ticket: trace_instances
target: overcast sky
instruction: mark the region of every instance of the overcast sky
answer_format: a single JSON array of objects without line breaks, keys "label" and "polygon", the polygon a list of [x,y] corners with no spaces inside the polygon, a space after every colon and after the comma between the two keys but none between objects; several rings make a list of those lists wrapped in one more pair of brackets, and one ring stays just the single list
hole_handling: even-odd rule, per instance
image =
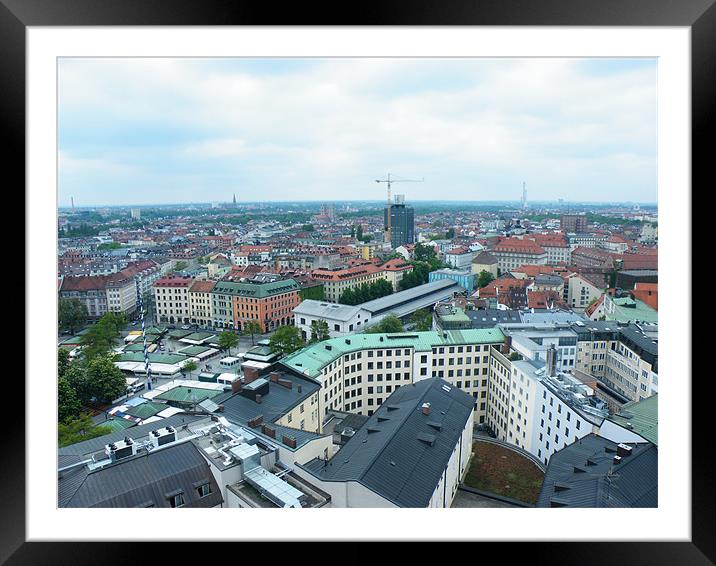
[{"label": "overcast sky", "polygon": [[389,173],[401,178],[424,179],[423,183],[395,184],[393,192],[406,194],[406,200],[520,200],[523,181],[527,183],[528,200],[656,202],[656,59],[306,59],[61,59],[59,65],[59,205],[67,207],[74,196],[75,206],[230,201],[235,192],[238,201],[283,200],[383,200],[386,185],[373,182]]}]

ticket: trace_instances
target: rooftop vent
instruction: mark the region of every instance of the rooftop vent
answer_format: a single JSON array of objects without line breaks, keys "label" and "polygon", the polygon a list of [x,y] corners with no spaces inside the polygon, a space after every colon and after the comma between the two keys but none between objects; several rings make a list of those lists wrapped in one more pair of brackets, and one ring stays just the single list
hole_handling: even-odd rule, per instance
[{"label": "rooftop vent", "polygon": [[620,457],[626,457],[632,454],[632,447],[626,444],[620,443],[617,447],[617,455]]},{"label": "rooftop vent", "polygon": [[427,402],[422,404],[421,409],[422,414],[427,415],[429,415],[431,411],[431,407],[429,402]]},{"label": "rooftop vent", "polygon": [[621,462],[622,458],[621,456],[615,455],[613,458],[613,464],[617,465],[618,464]]}]

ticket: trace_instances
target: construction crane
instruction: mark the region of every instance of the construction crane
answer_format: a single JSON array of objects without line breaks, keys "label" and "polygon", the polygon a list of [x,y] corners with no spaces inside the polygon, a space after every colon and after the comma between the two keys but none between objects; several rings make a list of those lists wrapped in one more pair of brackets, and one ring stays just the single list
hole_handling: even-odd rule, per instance
[{"label": "construction crane", "polygon": [[390,208],[392,204],[391,199],[391,183],[400,182],[423,182],[424,179],[417,180],[405,179],[391,179],[391,175],[390,172],[387,176],[387,179],[379,179],[374,182],[381,183],[387,183],[387,203],[388,207],[387,216],[387,224],[386,228],[385,241],[392,245],[391,224],[391,219]]}]

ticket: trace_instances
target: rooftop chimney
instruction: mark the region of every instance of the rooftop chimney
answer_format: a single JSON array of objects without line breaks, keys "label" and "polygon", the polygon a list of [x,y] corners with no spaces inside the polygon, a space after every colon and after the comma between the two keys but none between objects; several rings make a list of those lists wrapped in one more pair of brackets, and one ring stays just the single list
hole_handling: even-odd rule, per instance
[{"label": "rooftop chimney", "polygon": [[263,422],[263,415],[259,415],[249,420],[248,421],[247,423],[250,428],[254,428],[262,424]]},{"label": "rooftop chimney", "polygon": [[297,442],[295,438],[284,435],[282,439],[282,442],[286,445],[290,447],[295,449],[297,445]]},{"label": "rooftop chimney", "polygon": [[552,377],[556,376],[556,371],[557,351],[552,343],[547,351],[546,366],[546,371],[548,376]]},{"label": "rooftop chimney", "polygon": [[260,394],[256,394],[255,398],[255,402],[258,404],[261,404],[262,400],[262,395]]},{"label": "rooftop chimney", "polygon": [[237,379],[231,383],[231,392],[234,393],[241,391],[242,386],[241,379]]},{"label": "rooftop chimney", "polygon": [[258,369],[248,366],[243,368],[244,372],[244,380],[245,384],[251,383],[253,381],[258,378]]},{"label": "rooftop chimney", "polygon": [[431,407],[429,402],[427,402],[422,405],[421,410],[422,414],[427,415],[429,415],[431,411]]},{"label": "rooftop chimney", "polygon": [[270,381],[275,383],[278,382],[280,375],[278,372],[271,372],[269,375],[269,377]]},{"label": "rooftop chimney", "polygon": [[275,429],[264,424],[261,429],[263,434],[272,438],[276,438],[276,431]]},{"label": "rooftop chimney", "polygon": [[501,353],[506,356],[509,355],[510,350],[511,346],[511,336],[507,335],[506,335],[502,346],[502,350]]}]

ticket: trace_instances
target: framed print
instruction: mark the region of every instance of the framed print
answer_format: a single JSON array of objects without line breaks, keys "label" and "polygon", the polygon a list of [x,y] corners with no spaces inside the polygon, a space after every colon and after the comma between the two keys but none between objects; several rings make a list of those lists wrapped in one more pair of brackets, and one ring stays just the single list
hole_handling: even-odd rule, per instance
[{"label": "framed print", "polygon": [[[4,129],[9,162],[27,189],[26,388],[9,379],[24,400],[25,414],[8,422],[0,556],[7,564],[136,560],[136,546],[122,541],[384,542],[491,542],[512,553],[565,563],[706,564],[714,562],[713,475],[707,463],[706,397],[692,379],[691,278],[691,204],[695,182],[712,169],[704,137],[712,130],[716,12],[712,1],[668,2],[462,2],[416,6],[400,2],[370,3],[352,20],[312,5],[275,12],[243,3],[112,4],[3,0],[0,9]],[[561,386],[581,408],[596,388],[567,368],[572,343],[556,330],[554,346],[507,332],[493,335],[468,317],[470,308],[528,312],[519,323],[532,324],[558,301],[568,313],[581,299],[580,319],[620,335],[644,365],[609,379],[619,408],[602,396],[571,420],[554,393],[555,436],[549,392]],[[526,495],[514,486],[467,482],[478,442],[505,446],[538,470],[541,487]],[[57,400],[57,345],[89,375],[111,375],[121,384],[106,393],[75,374],[60,381],[103,433],[68,441],[81,411]],[[628,240],[607,229],[586,230],[607,208],[576,214],[563,201],[578,184],[589,195],[578,203],[629,203],[607,212],[645,229]],[[622,296],[625,257],[658,272],[657,227],[661,237],[663,339],[656,338],[656,278]],[[524,411],[545,413],[532,442],[511,440],[509,398],[528,371]],[[590,269],[597,248],[621,261],[597,284],[584,275],[580,300],[564,287],[575,251]],[[413,451],[449,444],[442,456],[428,456],[402,489],[395,488],[400,450],[413,442]],[[479,339],[490,347],[481,383],[449,367],[468,349]],[[60,238],[89,237],[102,261],[68,260],[58,272]],[[529,222],[480,212],[470,221],[471,203],[484,185],[494,187],[487,201],[506,202]],[[83,335],[72,328],[58,338],[58,304],[76,297],[85,302]],[[604,496],[630,460],[652,461],[654,472]],[[582,504],[575,482],[595,472],[597,451],[605,461],[593,504]],[[90,359],[104,315],[114,312],[119,339]],[[125,453],[151,488],[119,490]],[[501,393],[485,384],[499,363],[512,372],[514,387]],[[637,404],[652,397],[654,436],[639,429]],[[187,485],[160,488],[159,469],[173,466]],[[440,403],[448,392],[452,414],[463,399],[465,418],[448,426]],[[390,374],[371,374],[373,360],[378,368],[411,368],[397,388]],[[560,269],[529,274],[524,252]],[[661,453],[656,442],[656,385],[661,385]],[[503,399],[505,423],[480,400]],[[586,462],[555,471],[570,449]],[[397,346],[379,362],[370,358],[389,338]],[[638,333],[618,312],[639,308]],[[336,321],[326,312],[341,305],[355,319]],[[62,251],[74,259],[86,257],[82,241]],[[436,262],[415,256],[417,241],[433,252]],[[382,171],[390,152],[403,177]],[[227,480],[231,466],[239,467],[244,488]],[[369,282],[345,289],[354,269]],[[93,277],[103,283],[101,299],[85,284]],[[656,379],[657,343],[666,378]],[[149,511],[138,507],[227,507]],[[546,234],[553,229],[566,239],[557,247]],[[186,313],[170,302],[185,292]],[[498,280],[508,273],[510,304]],[[370,457],[356,447],[353,435],[373,450]],[[448,304],[442,287],[460,285]],[[429,428],[405,432],[416,417]],[[465,164],[480,170],[470,185]],[[308,456],[282,463],[302,447]],[[158,242],[169,258],[147,251]],[[326,434],[330,419],[347,424]],[[321,295],[312,300],[313,281],[320,281]],[[419,262],[430,266],[418,282]],[[523,170],[542,182],[522,181]],[[541,143],[548,154],[528,151]]]}]

